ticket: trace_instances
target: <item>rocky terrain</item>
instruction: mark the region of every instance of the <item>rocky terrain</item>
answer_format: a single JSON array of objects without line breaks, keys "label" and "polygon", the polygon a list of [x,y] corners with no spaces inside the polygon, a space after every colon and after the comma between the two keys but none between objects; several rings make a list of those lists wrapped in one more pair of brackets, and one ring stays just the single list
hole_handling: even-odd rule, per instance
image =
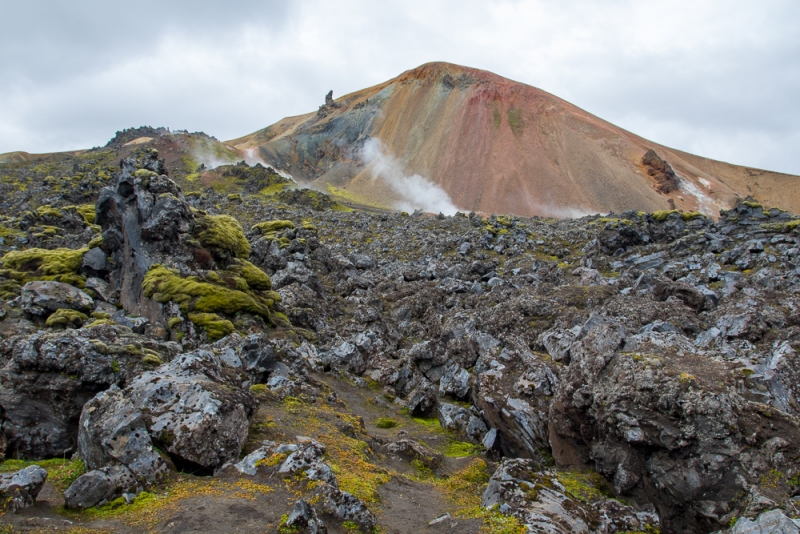
[{"label": "rocky terrain", "polygon": [[[414,532],[798,532],[800,509],[800,263],[800,218],[749,198],[713,219],[693,211],[626,212],[563,220],[465,213],[452,216],[350,208],[319,192],[299,188],[267,166],[240,164],[199,170],[185,148],[212,138],[152,129],[122,132],[104,149],[1,164],[0,383],[2,528],[11,532]],[[675,179],[658,159],[648,158],[660,186],[669,190]]]}]

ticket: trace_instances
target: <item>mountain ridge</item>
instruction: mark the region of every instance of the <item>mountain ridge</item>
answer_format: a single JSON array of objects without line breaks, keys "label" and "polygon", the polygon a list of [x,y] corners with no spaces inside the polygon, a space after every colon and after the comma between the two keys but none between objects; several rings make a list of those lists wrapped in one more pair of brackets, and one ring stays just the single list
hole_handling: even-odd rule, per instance
[{"label": "mountain ridge", "polygon": [[[800,196],[787,191],[786,185],[796,183],[795,176],[719,162],[660,145],[616,126],[546,91],[481,70],[436,61],[420,66],[383,83],[342,96],[315,112],[286,118],[252,134],[225,142],[239,149],[258,149],[262,157],[318,189],[343,188],[361,196],[397,202],[397,195],[373,177],[368,162],[359,161],[359,144],[372,137],[380,140],[389,154],[401,163],[405,175],[419,174],[443,189],[460,209],[524,215],[575,215],[598,212],[676,208],[716,215],[719,209],[731,207],[737,199],[751,194],[768,204],[795,211],[800,210]],[[651,148],[679,174],[683,188],[667,194],[657,192],[641,159]]]}]

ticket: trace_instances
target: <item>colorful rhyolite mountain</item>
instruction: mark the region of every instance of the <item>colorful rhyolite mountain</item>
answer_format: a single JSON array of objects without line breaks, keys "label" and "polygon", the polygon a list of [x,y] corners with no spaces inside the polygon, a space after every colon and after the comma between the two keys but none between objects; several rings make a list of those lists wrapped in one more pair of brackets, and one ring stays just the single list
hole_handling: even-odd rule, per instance
[{"label": "colorful rhyolite mountain", "polygon": [[563,217],[608,211],[678,209],[717,215],[719,208],[731,206],[737,198],[752,195],[765,204],[800,212],[800,177],[727,164],[664,147],[630,133],[542,90],[480,70],[444,63],[428,63],[381,84],[332,100],[315,112],[285,119],[264,129],[226,143],[240,150],[258,151],[263,159],[311,186],[361,203],[390,207],[456,208],[466,211]]}]

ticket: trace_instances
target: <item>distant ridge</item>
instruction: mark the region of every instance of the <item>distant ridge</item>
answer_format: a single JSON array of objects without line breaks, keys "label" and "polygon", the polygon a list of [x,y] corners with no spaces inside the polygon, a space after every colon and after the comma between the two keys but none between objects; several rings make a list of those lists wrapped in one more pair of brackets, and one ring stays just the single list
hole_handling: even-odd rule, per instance
[{"label": "distant ridge", "polygon": [[[226,143],[241,150],[258,148],[261,157],[315,187],[389,206],[399,204],[409,193],[391,183],[393,178],[373,179],[384,171],[364,156],[364,146],[379,139],[380,152],[391,159],[394,174],[418,175],[442,189],[459,209],[523,215],[566,216],[600,212],[675,208],[717,215],[719,209],[731,207],[737,199],[751,195],[768,205],[800,212],[800,177],[733,165],[663,147],[609,123],[545,91],[481,70],[439,62],[422,65],[386,82],[330,101],[308,115],[289,117],[254,133]],[[674,187],[663,185],[664,176],[642,161],[650,149],[674,171]]]}]

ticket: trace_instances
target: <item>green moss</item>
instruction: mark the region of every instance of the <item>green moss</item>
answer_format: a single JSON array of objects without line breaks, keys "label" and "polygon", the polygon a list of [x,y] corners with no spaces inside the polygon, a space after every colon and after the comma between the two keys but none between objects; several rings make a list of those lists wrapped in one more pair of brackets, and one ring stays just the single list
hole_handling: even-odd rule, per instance
[{"label": "green moss", "polygon": [[607,484],[604,478],[598,473],[591,471],[562,471],[557,473],[557,479],[565,487],[565,493],[576,499],[580,500],[587,503],[602,497],[606,497],[610,496]]},{"label": "green moss", "polygon": [[6,227],[7,226],[0,225],[0,237],[4,238],[13,237],[21,237],[25,235],[24,232]]},{"label": "green moss", "polygon": [[213,313],[188,313],[189,320],[199,327],[204,329],[210,341],[215,341],[224,337],[232,333],[235,329],[231,321],[224,319]]},{"label": "green moss", "polygon": [[746,200],[741,203],[749,207],[754,209],[763,208],[762,204],[756,201],[750,201]]},{"label": "green moss", "polygon": [[761,228],[767,230],[777,232],[789,232],[796,229],[800,224],[800,219],[795,219],[786,222],[780,223],[764,224],[760,225]]},{"label": "green moss", "polygon": [[316,226],[315,226],[310,218],[306,218],[302,219],[302,229],[310,231],[317,234],[318,230]]},{"label": "green moss", "polygon": [[97,326],[106,325],[114,325],[118,324],[114,321],[110,319],[97,319],[86,325],[85,328],[89,328]]},{"label": "green moss", "polygon": [[274,183],[263,188],[259,191],[260,194],[266,196],[272,196],[283,191],[285,189],[290,185],[288,182],[282,182],[278,183]]},{"label": "green moss", "polygon": [[63,212],[57,208],[52,207],[49,205],[45,205],[36,209],[36,214],[39,218],[48,217],[59,218],[63,217]]},{"label": "green moss", "polygon": [[158,366],[162,364],[163,362],[159,354],[149,349],[144,349],[145,353],[142,359],[142,363],[147,365]]},{"label": "green moss", "polygon": [[269,319],[271,314],[270,308],[279,297],[276,293],[270,292],[266,293],[264,297],[250,293],[231,289],[203,281],[197,277],[182,278],[177,272],[157,264],[152,266],[145,276],[143,283],[144,295],[161,303],[174,302],[179,304],[184,311],[189,311],[205,313],[219,313],[234,314],[238,312],[249,312]]},{"label": "green moss", "polygon": [[251,394],[258,395],[262,395],[266,393],[267,391],[266,385],[262,384],[255,384],[250,386],[249,390]]},{"label": "green moss", "polygon": [[46,321],[46,326],[51,327],[69,327],[78,328],[88,319],[87,315],[76,310],[68,309],[59,309],[50,315]]},{"label": "green moss", "polygon": [[248,261],[244,260],[240,260],[238,264],[242,278],[244,279],[249,287],[256,290],[270,290],[272,286],[270,277],[260,269]]},{"label": "green moss", "polygon": [[384,417],[381,417],[375,420],[375,427],[385,429],[393,428],[399,425],[398,421],[393,419]]},{"label": "green moss", "polygon": [[696,212],[687,212],[681,213],[681,215],[684,221],[688,221],[695,218],[703,218],[705,217],[702,213],[698,212],[694,211]]},{"label": "green moss", "polygon": [[168,320],[168,329],[172,329],[179,325],[182,321],[183,320],[179,317],[173,317]]},{"label": "green moss", "polygon": [[83,256],[89,249],[85,248],[75,250],[63,248],[51,250],[32,248],[24,250],[8,252],[2,259],[4,266],[11,269],[30,272],[38,271],[45,275],[57,275],[77,272],[80,268]]},{"label": "green moss", "polygon": [[655,211],[651,213],[651,217],[658,222],[664,222],[668,216],[674,213],[678,213],[678,210],[658,210],[660,211]]},{"label": "green moss", "polygon": [[76,206],[76,210],[80,213],[88,224],[95,224],[96,220],[95,204],[85,204],[83,205]]},{"label": "green moss", "polygon": [[447,457],[458,458],[467,457],[479,454],[483,451],[483,447],[469,442],[464,442],[451,439],[445,447],[443,453]]},{"label": "green moss", "polygon": [[110,318],[110,314],[103,312],[96,311],[91,313],[90,316],[95,319],[108,319]]},{"label": "green moss", "polygon": [[52,483],[56,490],[63,491],[70,485],[80,476],[86,472],[85,466],[82,460],[70,460],[55,458],[54,459],[36,460],[30,460],[8,459],[0,463],[0,473],[11,472],[17,471],[33,465],[36,465],[44,469],[48,472],[48,476],[47,481]]},{"label": "green moss", "polygon": [[227,215],[211,216],[203,214],[196,217],[197,226],[195,231],[197,239],[205,246],[222,253],[222,255],[229,254],[235,257],[246,259],[250,253],[250,246],[245,237],[241,226],[237,220]]},{"label": "green moss", "polygon": [[275,234],[279,231],[286,229],[295,229],[296,227],[292,221],[286,220],[274,220],[271,221],[259,223],[253,226],[251,230],[258,230],[263,235]]}]

